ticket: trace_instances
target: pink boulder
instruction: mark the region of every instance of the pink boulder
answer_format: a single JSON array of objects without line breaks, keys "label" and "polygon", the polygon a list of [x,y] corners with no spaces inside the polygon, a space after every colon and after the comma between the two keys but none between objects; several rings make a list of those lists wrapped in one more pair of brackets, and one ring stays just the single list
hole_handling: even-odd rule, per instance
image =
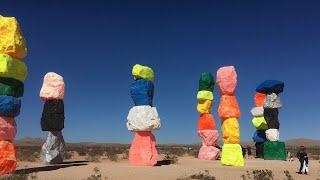
[{"label": "pink boulder", "polygon": [[214,160],[218,159],[218,158],[220,154],[220,150],[217,148],[213,146],[207,146],[203,145],[200,149],[198,156],[198,159],[205,160]]},{"label": "pink boulder", "polygon": [[64,92],[65,86],[64,82],[63,77],[53,72],[48,72],[44,77],[43,81],[43,85],[40,91],[40,96],[42,100],[59,99],[64,99]]},{"label": "pink boulder", "polygon": [[202,140],[202,144],[207,146],[211,146],[217,144],[218,139],[219,135],[217,130],[199,130],[198,133],[199,136]]},{"label": "pink boulder", "polygon": [[15,120],[13,117],[8,117],[0,116],[0,141],[10,141],[12,142],[15,137],[17,132],[17,128]]},{"label": "pink boulder", "polygon": [[135,136],[131,144],[131,146],[129,152],[129,164],[132,166],[152,166],[156,165],[157,161],[158,154],[156,148],[156,141],[155,137],[152,133],[151,131],[138,131],[140,132],[135,132]]},{"label": "pink boulder", "polygon": [[217,84],[221,94],[226,95],[233,95],[235,91],[235,89],[237,85],[237,74],[235,70],[234,66],[225,66],[227,67],[222,67],[218,69],[216,79],[217,77],[216,82]]}]

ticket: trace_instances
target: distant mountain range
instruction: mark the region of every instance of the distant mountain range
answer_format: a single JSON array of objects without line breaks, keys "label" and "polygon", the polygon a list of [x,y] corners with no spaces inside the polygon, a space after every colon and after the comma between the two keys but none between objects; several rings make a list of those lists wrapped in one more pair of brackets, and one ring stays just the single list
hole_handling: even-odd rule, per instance
[{"label": "distant mountain range", "polygon": [[[320,140],[316,140],[301,138],[297,138],[299,139],[290,139],[285,141],[287,147],[288,146],[300,146],[302,145],[307,147],[314,146],[319,146],[320,148]],[[26,137],[24,138],[15,140],[15,144],[19,146],[41,146],[45,141],[45,139],[41,138]],[[94,145],[101,145],[120,146],[126,145],[128,144],[109,143],[105,143],[85,142],[80,142],[78,143],[68,143],[66,144],[73,145],[91,146]],[[241,144],[245,146],[248,145],[253,145],[255,144],[251,141],[250,141],[241,142]],[[180,144],[176,144],[174,145],[178,145]],[[164,145],[166,144],[161,144]]]}]

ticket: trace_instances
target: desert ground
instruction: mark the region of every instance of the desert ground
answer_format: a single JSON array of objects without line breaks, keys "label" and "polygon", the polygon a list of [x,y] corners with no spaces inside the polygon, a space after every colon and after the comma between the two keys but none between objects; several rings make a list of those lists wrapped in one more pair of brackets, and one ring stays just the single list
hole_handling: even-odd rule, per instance
[{"label": "desert ground", "polygon": [[220,165],[220,161],[209,161],[199,160],[190,156],[179,157],[178,163],[151,167],[130,167],[127,160],[120,160],[116,162],[112,162],[105,159],[98,162],[89,162],[81,158],[69,160],[62,164],[56,165],[51,165],[47,166],[40,162],[19,162],[17,173],[36,173],[37,179],[59,180],[66,179],[73,179],[77,180],[82,179],[88,179],[88,177],[96,173],[92,170],[96,167],[97,173],[100,174],[103,180],[106,176],[108,179],[125,180],[129,179],[134,180],[150,179],[155,180],[173,180],[179,178],[189,179],[187,177],[194,174],[208,170],[210,175],[215,177],[217,179],[234,179],[232,180],[240,179],[244,179],[240,176],[247,174],[247,171],[251,172],[254,170],[261,170],[266,169],[271,170],[274,176],[274,179],[288,179],[285,175],[283,171],[288,170],[293,179],[314,180],[320,179],[320,164],[319,160],[311,160],[309,164],[309,169],[310,171],[308,175],[303,175],[295,174],[299,165],[297,159],[293,162],[283,161],[267,161],[259,159],[246,159],[244,167],[228,167]]}]

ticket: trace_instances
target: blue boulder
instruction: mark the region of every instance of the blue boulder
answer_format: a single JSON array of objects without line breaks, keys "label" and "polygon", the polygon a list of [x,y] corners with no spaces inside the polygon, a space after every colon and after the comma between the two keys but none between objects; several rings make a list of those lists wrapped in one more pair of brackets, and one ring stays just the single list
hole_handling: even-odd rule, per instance
[{"label": "blue boulder", "polygon": [[17,98],[10,96],[0,96],[0,116],[13,117],[15,117],[19,115],[20,113],[21,104],[21,100]]},{"label": "blue boulder", "polygon": [[266,141],[267,141],[266,135],[264,130],[259,130],[255,131],[253,138],[253,141],[257,143],[262,143]]},{"label": "blue boulder", "polygon": [[152,103],[154,91],[154,86],[152,82],[152,81],[147,80],[143,79],[138,79],[133,82],[130,87],[130,93],[135,105],[135,106],[144,105],[148,105],[152,106]]},{"label": "blue boulder", "polygon": [[278,94],[282,92],[283,92],[284,86],[284,82],[276,80],[267,80],[262,83],[256,88],[256,92],[264,93],[265,94],[269,94],[273,93]]}]

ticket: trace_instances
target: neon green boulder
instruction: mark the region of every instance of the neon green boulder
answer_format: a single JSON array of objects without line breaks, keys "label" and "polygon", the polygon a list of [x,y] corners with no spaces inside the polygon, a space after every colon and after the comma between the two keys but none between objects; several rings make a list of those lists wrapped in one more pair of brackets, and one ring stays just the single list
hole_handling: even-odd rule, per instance
[{"label": "neon green boulder", "polygon": [[207,91],[203,90],[204,91],[198,91],[197,98],[199,100],[211,100],[211,102],[214,98],[213,93],[211,91]]},{"label": "neon green boulder", "polygon": [[242,150],[241,146],[238,144],[224,144],[222,148],[221,160],[221,164],[223,165],[230,166],[244,166],[244,162]]},{"label": "neon green boulder", "polygon": [[14,58],[9,55],[5,54],[0,54],[0,75],[1,77],[12,78],[23,82],[26,78],[27,74],[27,67],[24,62]]},{"label": "neon green boulder", "polygon": [[266,122],[264,117],[262,116],[258,117],[254,117],[252,120],[252,123],[257,130],[264,130],[268,129],[268,126]]},{"label": "neon green boulder", "polygon": [[149,67],[140,65],[141,64],[136,64],[135,66],[134,64],[132,71],[132,75],[133,75],[135,79],[144,79],[152,81],[154,80],[154,74],[153,70]]}]

